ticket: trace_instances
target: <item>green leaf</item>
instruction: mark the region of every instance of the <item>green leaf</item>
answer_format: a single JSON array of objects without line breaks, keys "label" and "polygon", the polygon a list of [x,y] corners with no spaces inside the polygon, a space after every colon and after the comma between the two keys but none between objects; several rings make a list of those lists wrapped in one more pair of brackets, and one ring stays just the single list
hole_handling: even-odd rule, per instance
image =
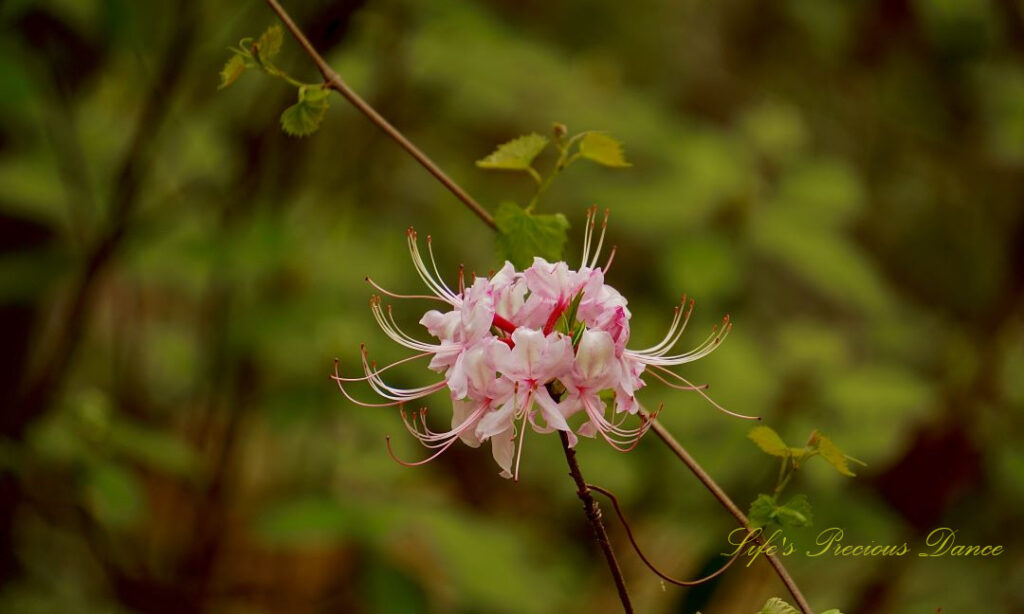
[{"label": "green leaf", "polygon": [[241,55],[236,53],[229,59],[220,72],[220,84],[218,89],[222,89],[227,87],[234,83],[241,75],[247,67],[245,58]]},{"label": "green leaf", "polygon": [[780,525],[785,526],[810,526],[814,523],[810,503],[805,495],[801,494],[793,497],[786,504],[777,507],[774,511],[774,516]]},{"label": "green leaf", "polygon": [[748,516],[751,526],[755,528],[766,526],[774,522],[774,513],[776,506],[772,497],[766,494],[760,494],[751,505],[748,514]]},{"label": "green leaf", "polygon": [[789,452],[791,456],[792,463],[794,468],[799,468],[803,461],[813,454],[813,451],[805,447],[790,447]]},{"label": "green leaf", "polygon": [[833,608],[821,613],[822,614],[842,614],[840,610],[836,608]]},{"label": "green leaf", "polygon": [[816,432],[813,437],[820,455],[841,474],[852,477],[855,475],[849,467],[846,455],[827,437]]},{"label": "green leaf", "polygon": [[498,244],[500,254],[518,268],[522,269],[530,265],[534,257],[538,256],[553,262],[561,260],[564,246],[567,239],[568,220],[561,214],[533,215],[513,203],[506,202],[499,205],[495,215],[495,221],[499,229]]},{"label": "green leaf", "polygon": [[800,612],[795,608],[779,598],[773,597],[767,601],[758,614],[800,614]]},{"label": "green leaf", "polygon": [[632,166],[632,164],[626,161],[622,148],[622,143],[601,132],[587,132],[581,141],[578,149],[581,156],[605,166],[623,168]]},{"label": "green leaf", "polygon": [[522,170],[530,168],[532,161],[545,149],[549,142],[549,138],[535,133],[531,133],[517,138],[501,145],[493,152],[483,159],[477,161],[476,165],[481,168],[489,169]]},{"label": "green leaf", "polygon": [[329,105],[329,90],[322,88],[308,88],[304,87],[299,89],[299,99],[297,103],[287,108],[282,114],[280,119],[282,128],[288,135],[301,137],[310,135],[318,130]]},{"label": "green leaf", "polygon": [[791,456],[791,450],[774,430],[766,426],[757,426],[748,433],[748,436],[761,450],[770,455],[785,458]]},{"label": "green leaf", "polygon": [[256,52],[261,63],[266,63],[280,53],[283,41],[283,32],[280,26],[276,24],[271,26],[261,35],[256,44]]},{"label": "green leaf", "polygon": [[782,527],[792,527],[811,526],[813,519],[811,507],[805,495],[796,495],[785,504],[780,507],[772,497],[766,494],[760,494],[750,506],[748,516],[752,527],[765,527],[771,525]]}]

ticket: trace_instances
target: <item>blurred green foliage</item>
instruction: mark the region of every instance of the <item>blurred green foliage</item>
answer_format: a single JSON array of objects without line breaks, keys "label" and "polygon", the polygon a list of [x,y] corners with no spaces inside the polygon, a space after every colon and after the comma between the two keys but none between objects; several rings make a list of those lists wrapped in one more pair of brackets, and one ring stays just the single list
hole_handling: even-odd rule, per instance
[{"label": "blurred green foliage", "polygon": [[[8,0],[0,9],[0,333],[6,349],[0,374],[0,611],[615,612],[614,588],[593,548],[555,439],[528,436],[520,483],[501,480],[486,452],[458,446],[426,468],[404,469],[387,458],[383,437],[391,433],[403,458],[423,453],[402,435],[397,411],[357,408],[340,397],[328,377],[334,356],[351,373],[363,341],[378,363],[402,357],[373,326],[364,275],[402,293],[419,287],[403,245],[405,227],[433,235],[436,256],[453,280],[458,263],[482,274],[498,265],[494,235],[379,131],[340,100],[324,110],[317,135],[297,140],[280,132],[279,114],[296,100],[294,87],[250,73],[218,92],[228,46],[274,22],[262,2],[127,2],[123,0]],[[628,172],[580,164],[550,187],[541,211],[566,215],[570,263],[580,248],[585,207],[611,207],[609,241],[620,248],[607,280],[631,300],[634,348],[660,339],[680,293],[698,299],[690,343],[728,312],[736,326],[721,348],[683,373],[730,409],[762,416],[789,442],[819,428],[869,465],[851,480],[822,463],[809,463],[790,486],[813,501],[815,527],[787,529],[787,536],[805,548],[825,526],[842,526],[850,543],[919,543],[937,525],[957,528],[964,543],[1004,543],[999,559],[787,557],[787,565],[813,604],[850,613],[1024,610],[1024,576],[1017,525],[1024,500],[1024,206],[1024,13],[1015,2],[934,0],[657,1],[644,6],[607,2],[316,1],[286,3],[311,39],[348,82],[493,212],[504,201],[527,203],[534,187],[522,177],[474,168],[497,144],[562,120],[572,132],[604,130],[628,145]],[[674,575],[695,577],[718,564],[732,520],[653,437],[626,456],[588,440],[578,450],[586,477],[618,493],[649,556]],[[640,398],[651,407],[664,400],[663,422],[738,502],[751,502],[778,471],[744,436],[750,426],[717,413],[701,399],[651,383]],[[737,567],[701,590],[665,589],[627,549],[621,530],[609,522],[638,612],[752,612],[785,590],[762,562]],[[274,62],[297,80],[318,81],[309,59],[287,38]],[[418,364],[393,369],[395,385],[422,385],[431,376]],[[423,307],[401,303],[395,315],[412,330]],[[430,406],[439,425],[450,409],[437,397]],[[555,161],[550,149],[535,160],[540,168]]]}]

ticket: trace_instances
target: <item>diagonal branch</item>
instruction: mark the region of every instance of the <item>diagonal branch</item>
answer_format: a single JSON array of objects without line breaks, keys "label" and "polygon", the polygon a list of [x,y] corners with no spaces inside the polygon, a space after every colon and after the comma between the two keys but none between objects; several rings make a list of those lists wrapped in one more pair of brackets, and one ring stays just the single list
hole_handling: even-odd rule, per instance
[{"label": "diagonal branch", "polygon": [[345,83],[316,50],[277,0],[266,0],[268,4],[314,62],[329,88],[338,92],[370,120],[394,140],[461,201],[486,224],[493,229],[498,229],[491,215],[462,188],[450,178],[427,156]]},{"label": "diagonal branch", "polygon": [[[445,174],[440,168],[351,89],[319,54],[277,0],[265,0],[311,58],[330,88],[337,91],[401,146],[492,229],[497,229],[494,219],[472,197]],[[653,429],[658,436],[677,456],[728,511],[749,531],[749,520],[716,483],[660,423],[654,420]],[[577,465],[573,476],[579,487],[579,496],[583,500],[590,518],[590,501],[597,516],[595,531],[609,562],[624,604],[629,612],[628,599],[617,563],[607,541],[596,505],[579,473]],[[793,579],[777,557],[768,554],[768,560],[799,606],[803,614],[814,614],[812,610]],[[568,446],[563,434],[563,444],[571,469],[574,461],[574,452]]]},{"label": "diagonal branch", "polygon": [[[658,436],[676,455],[739,523],[747,532],[751,531],[749,520],[724,491],[670,433],[667,429],[654,419],[651,427]],[[794,599],[803,614],[813,614],[813,611],[797,585],[777,556],[766,553],[766,557]],[[763,541],[759,536],[756,541],[760,545]]]}]

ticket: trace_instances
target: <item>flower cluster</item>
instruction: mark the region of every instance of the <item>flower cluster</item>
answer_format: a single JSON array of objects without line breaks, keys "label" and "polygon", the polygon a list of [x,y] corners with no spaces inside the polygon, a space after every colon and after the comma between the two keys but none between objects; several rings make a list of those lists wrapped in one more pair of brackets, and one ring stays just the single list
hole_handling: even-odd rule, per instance
[{"label": "flower cluster", "polygon": [[[653,415],[642,410],[635,393],[645,385],[644,374],[680,390],[693,390],[708,398],[702,389],[667,368],[699,359],[712,351],[731,329],[727,316],[695,350],[672,354],[692,312],[693,302],[678,305],[668,332],[659,344],[643,350],[628,350],[630,314],[625,297],[604,281],[615,254],[614,247],[603,267],[597,266],[607,223],[607,213],[596,246],[592,246],[597,209],[588,212],[581,267],[574,271],[564,262],[551,263],[536,257],[531,267],[519,272],[508,262],[490,278],[476,277],[467,288],[461,269],[457,293],[441,279],[428,237],[429,268],[421,255],[415,231],[408,230],[407,239],[414,266],[431,294],[410,296],[386,291],[367,278],[376,289],[389,297],[429,299],[445,303],[444,310],[428,310],[419,322],[437,342],[420,341],[402,330],[395,321],[390,306],[374,295],[370,304],[377,322],[391,339],[417,354],[379,369],[362,353],[364,377],[349,378],[333,375],[345,397],[363,406],[400,406],[447,389],[453,406],[451,429],[438,433],[428,428],[425,409],[401,416],[407,429],[434,453],[418,463],[401,463],[413,467],[433,460],[459,439],[474,448],[489,440],[502,477],[518,477],[519,462],[527,427],[539,433],[563,431],[574,446],[578,436],[600,436],[618,451],[630,451],[650,426]],[[385,384],[380,374],[396,365],[429,356],[429,369],[443,374],[443,380],[424,387],[405,389]],[[353,398],[344,384],[363,381],[386,400],[382,403],[364,403]],[[574,431],[568,421],[580,413],[583,421]],[[639,416],[638,425],[625,426],[628,416]]]}]

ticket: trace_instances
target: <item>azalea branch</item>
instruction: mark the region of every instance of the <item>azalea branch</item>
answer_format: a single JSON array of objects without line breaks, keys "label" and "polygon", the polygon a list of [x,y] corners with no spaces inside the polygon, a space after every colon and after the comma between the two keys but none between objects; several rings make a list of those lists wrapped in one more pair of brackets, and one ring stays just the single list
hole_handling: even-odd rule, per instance
[{"label": "azalea branch", "polygon": [[625,613],[632,613],[633,610],[623,576],[603,524],[600,508],[591,494],[591,489],[583,477],[576,459],[575,450],[570,446],[567,434],[563,431],[558,431],[566,459],[569,466],[570,474],[577,486],[577,495],[583,503],[584,510],[594,532],[596,540],[606,559],[616,585]]},{"label": "azalea branch", "polygon": [[[493,217],[462,188],[444,173],[438,166],[344,82],[316,50],[277,0],[265,0],[271,8],[313,61],[324,79],[326,86],[338,92],[405,150],[484,222],[490,228],[497,230]],[[599,544],[607,559],[626,611],[632,610],[618,564],[612,551],[600,515],[600,511],[580,473],[574,450],[568,447],[567,435],[560,433],[571,474],[578,486],[578,493],[593,527]],[[718,485],[658,421],[653,419],[653,429],[658,436],[737,520],[743,527],[750,531],[749,520]],[[796,584],[779,559],[773,555],[767,555],[768,560],[799,606],[803,614],[813,614],[812,610]]]},{"label": "azalea branch", "polygon": [[327,87],[336,91],[340,94],[405,150],[486,224],[493,229],[497,228],[492,216],[461,187],[445,174],[434,162],[347,85],[337,72],[330,66],[316,50],[304,34],[277,0],[266,0],[268,4],[310,57],[323,77]]},{"label": "azalea branch", "polygon": [[[724,491],[697,462],[660,422],[655,419],[652,423],[652,429],[657,435],[690,470],[719,502],[748,532],[752,531],[749,520]],[[769,553],[764,553],[778,576],[792,596],[803,614],[813,614],[813,611],[794,580],[789,574],[782,562],[777,556]],[[755,541],[760,545],[764,542],[759,535]]]}]

